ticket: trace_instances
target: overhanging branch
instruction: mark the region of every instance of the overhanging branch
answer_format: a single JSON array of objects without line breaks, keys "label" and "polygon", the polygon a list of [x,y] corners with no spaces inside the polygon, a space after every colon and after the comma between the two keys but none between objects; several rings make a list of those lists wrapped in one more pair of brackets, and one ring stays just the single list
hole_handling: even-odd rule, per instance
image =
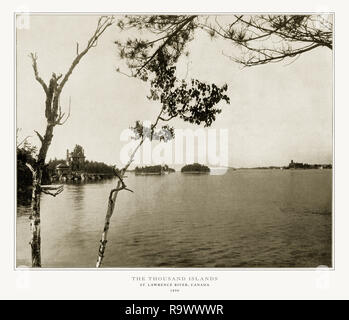
[{"label": "overhanging branch", "polygon": [[[45,194],[51,195],[51,196],[55,197],[61,193],[64,189],[63,185],[41,185],[41,191]],[[51,192],[54,191],[56,192]]]}]

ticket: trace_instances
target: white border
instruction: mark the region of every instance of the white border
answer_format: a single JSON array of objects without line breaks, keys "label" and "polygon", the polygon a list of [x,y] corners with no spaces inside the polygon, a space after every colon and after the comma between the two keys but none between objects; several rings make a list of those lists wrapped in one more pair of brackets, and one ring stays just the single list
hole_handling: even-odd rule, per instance
[{"label": "white border", "polygon": [[[0,297],[13,298],[47,298],[146,299],[211,299],[301,298],[340,298],[345,296],[348,277],[346,272],[349,260],[346,254],[346,244],[348,243],[347,228],[349,220],[345,208],[347,208],[345,189],[337,186],[345,186],[348,176],[345,159],[347,155],[344,131],[347,127],[348,112],[344,105],[341,110],[338,105],[346,101],[344,94],[347,81],[345,72],[347,49],[346,33],[347,27],[345,4],[332,1],[320,6],[317,1],[294,1],[291,8],[288,4],[275,1],[263,1],[263,4],[254,0],[242,5],[225,2],[218,6],[217,1],[199,8],[201,12],[253,12],[257,8],[265,12],[336,12],[336,64],[337,68],[336,79],[336,113],[333,117],[336,121],[336,175],[334,200],[336,204],[336,231],[334,239],[336,243],[336,271],[325,272],[302,270],[282,272],[276,271],[263,272],[253,269],[246,272],[235,269],[234,271],[220,270],[210,271],[206,269],[191,271],[180,269],[168,271],[161,270],[129,271],[110,271],[106,269],[102,272],[88,269],[92,272],[78,272],[56,271],[38,272],[34,270],[27,272],[13,270],[13,229],[8,227],[13,225],[13,202],[9,200],[3,208],[0,229]],[[29,5],[23,6],[23,2],[13,1],[0,11],[7,14],[1,18],[2,30],[7,30],[3,40],[4,48],[13,48],[13,12],[25,7],[34,12],[57,11],[68,11],[79,12],[82,8],[87,12],[116,12],[164,12],[164,2],[159,2],[155,5],[147,1],[140,3],[134,2],[123,8],[117,8],[114,0],[107,3],[89,3],[61,1],[60,3],[49,4],[41,0]],[[212,289],[188,290],[178,295],[159,289],[138,290],[131,281],[130,276],[139,275],[158,275],[163,274],[178,275],[215,275],[219,277],[219,283]],[[3,73],[8,72],[8,76],[2,77],[2,87],[7,94],[3,106],[10,106],[5,111],[4,124],[1,126],[4,150],[9,156],[8,162],[2,159],[2,168],[13,168],[14,147],[12,143],[13,123],[13,67],[13,52],[9,49],[8,52],[2,51]],[[13,170],[4,169],[2,174],[6,177],[1,186],[3,199],[13,200]],[[178,11],[179,1],[166,3],[166,12],[198,12],[196,2],[188,3]],[[323,286],[319,285],[319,281],[324,278],[328,279]],[[337,134],[338,130],[342,130],[342,135]]]}]

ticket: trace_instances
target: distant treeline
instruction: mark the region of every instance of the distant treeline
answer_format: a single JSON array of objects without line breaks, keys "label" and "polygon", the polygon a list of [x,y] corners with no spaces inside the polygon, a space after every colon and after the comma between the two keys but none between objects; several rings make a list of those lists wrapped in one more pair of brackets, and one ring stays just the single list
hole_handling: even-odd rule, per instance
[{"label": "distant treeline", "polygon": [[136,167],[134,171],[135,171],[136,174],[143,173],[156,173],[160,174],[163,172],[175,172],[175,170],[171,168],[168,167],[168,165],[160,166],[162,165],[156,165],[154,166]]},{"label": "distant treeline", "polygon": [[332,169],[332,164],[317,164],[297,163],[293,163],[291,166],[291,164],[288,166],[271,166],[263,167],[237,168],[240,169],[249,169],[253,170],[276,169],[287,169],[285,170],[292,169]]},{"label": "distant treeline", "polygon": [[102,162],[90,161],[86,160],[84,166],[84,171],[88,173],[100,173],[113,174],[115,171],[113,166],[108,165]]},{"label": "distant treeline", "polygon": [[161,165],[156,165],[154,166],[138,167],[135,168],[135,173],[160,173],[162,169]]},{"label": "distant treeline", "polygon": [[[112,174],[116,171],[114,171],[114,167],[106,164],[102,162],[92,161],[86,160],[84,163],[83,167],[83,171],[87,173],[106,174]],[[62,159],[58,159],[54,159],[49,161],[48,164],[48,169],[51,175],[54,175],[56,170],[56,166],[60,164],[66,164],[66,161]]]},{"label": "distant treeline", "polygon": [[193,163],[195,164],[189,164],[182,167],[181,172],[210,172],[210,168],[204,165],[202,165],[198,163]]},{"label": "distant treeline", "polygon": [[332,164],[317,164],[299,163],[290,163],[290,165],[285,169],[321,169],[319,168],[326,169],[332,169]]}]

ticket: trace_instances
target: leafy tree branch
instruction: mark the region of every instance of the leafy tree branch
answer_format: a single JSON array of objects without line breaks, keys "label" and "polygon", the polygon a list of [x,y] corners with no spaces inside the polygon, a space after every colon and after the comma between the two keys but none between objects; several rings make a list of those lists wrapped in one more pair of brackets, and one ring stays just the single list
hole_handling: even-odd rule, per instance
[{"label": "leafy tree branch", "polygon": [[204,123],[206,127],[211,125],[221,111],[218,105],[220,102],[230,103],[229,97],[225,94],[228,88],[226,84],[220,87],[214,84],[207,84],[194,79],[188,83],[184,80],[177,79],[176,74],[176,67],[169,65],[167,58],[161,50],[150,62],[152,72],[147,71],[147,78],[150,83],[150,94],[147,99],[159,102],[160,106],[160,110],[153,124],[146,128],[140,121],[136,121],[135,127],[131,127],[134,133],[134,140],[140,140],[131,154],[129,160],[121,170],[116,170],[118,181],[116,187],[111,190],[108,199],[108,206],[103,231],[100,242],[96,267],[101,267],[104,258],[111,218],[114,212],[117,196],[119,192],[124,190],[134,192],[126,186],[124,180],[126,171],[134,160],[136,154],[146,139],[166,142],[174,138],[174,128],[167,125],[162,125],[159,131],[158,128],[160,121],[167,122],[174,118],[178,117],[185,121],[192,123],[199,124]]},{"label": "leafy tree branch", "polygon": [[166,55],[169,63],[174,64],[182,54],[190,54],[186,50],[186,45],[196,37],[196,32],[201,30],[209,35],[212,39],[219,38],[231,42],[232,46],[240,49],[240,53],[230,56],[232,60],[246,66],[252,66],[281,61],[287,58],[295,58],[304,53],[319,47],[332,49],[333,25],[331,16],[315,15],[247,15],[219,16],[187,15],[157,15],[155,16],[127,16],[119,21],[118,25],[121,30],[137,29],[143,31],[142,37],[130,38],[123,43],[116,41],[120,57],[126,60],[133,76],[137,76],[161,52]]}]

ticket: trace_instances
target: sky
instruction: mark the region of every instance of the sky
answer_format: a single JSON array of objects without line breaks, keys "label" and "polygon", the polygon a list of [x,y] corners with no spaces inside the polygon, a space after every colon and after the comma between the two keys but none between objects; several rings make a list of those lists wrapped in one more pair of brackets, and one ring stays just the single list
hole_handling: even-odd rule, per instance
[{"label": "sky", "polygon": [[[228,129],[228,165],[234,167],[245,167],[286,165],[291,161],[313,163],[332,163],[332,93],[333,82],[332,51],[326,48],[318,48],[302,55],[294,63],[284,62],[245,68],[226,57],[237,52],[231,43],[225,40],[212,40],[205,34],[198,32],[188,48],[190,53],[189,57],[181,59],[178,66],[178,74],[188,78],[196,78],[219,85],[228,84],[229,105],[221,103],[222,111],[211,128],[218,129]],[[67,111],[71,97],[71,116],[64,125],[55,127],[53,140],[46,159],[65,158],[67,149],[72,150],[76,144],[83,145],[87,159],[112,164],[120,164],[120,153],[126,142],[120,140],[120,134],[138,120],[154,120],[159,111],[159,103],[147,101],[148,85],[141,81],[118,73],[114,70],[119,67],[126,71],[123,61],[119,59],[114,41],[123,40],[135,34],[119,31],[116,26],[111,26],[99,40],[98,46],[90,50],[75,69],[63,90],[61,97],[62,108]],[[44,134],[46,123],[44,112],[45,95],[41,87],[34,77],[29,53],[37,52],[39,75],[47,82],[53,72],[66,73],[76,55],[76,43],[83,47],[95,29],[98,17],[93,15],[32,15],[29,19],[29,28],[17,29],[16,40],[16,82],[17,128],[21,129],[19,139],[30,136],[29,142],[40,146],[34,130]],[[180,129],[199,129],[176,118],[169,124]]]}]

